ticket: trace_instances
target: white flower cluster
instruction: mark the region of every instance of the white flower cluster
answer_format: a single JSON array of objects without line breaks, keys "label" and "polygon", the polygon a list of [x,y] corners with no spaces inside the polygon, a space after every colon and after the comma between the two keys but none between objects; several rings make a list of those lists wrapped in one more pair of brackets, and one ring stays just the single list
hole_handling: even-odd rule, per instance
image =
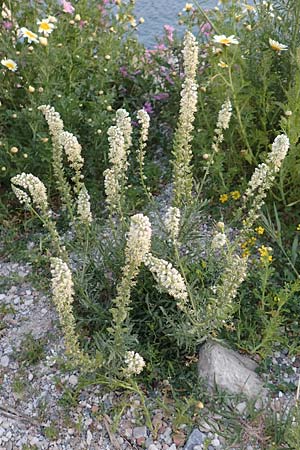
[{"label": "white flower cluster", "polygon": [[145,362],[143,358],[139,353],[132,351],[127,351],[125,355],[125,360],[126,368],[124,368],[124,372],[126,376],[130,377],[132,375],[140,374],[145,366]]},{"label": "white flower cluster", "polygon": [[75,330],[75,321],[72,308],[74,293],[74,288],[71,271],[66,263],[61,258],[51,258],[52,289],[53,299],[55,305],[58,313],[61,326],[64,333],[66,350],[69,355],[78,357],[82,357],[82,353],[79,347],[78,339]]},{"label": "white flower cluster", "polygon": [[77,204],[77,215],[81,223],[90,224],[93,220],[91,211],[90,198],[90,197],[86,188],[84,184],[78,195]]},{"label": "white flower cluster", "polygon": [[184,38],[184,46],[183,50],[184,64],[184,71],[187,78],[195,78],[198,65],[198,45],[195,37],[191,32],[187,31]]},{"label": "white flower cluster", "polygon": [[190,143],[192,139],[192,132],[194,128],[193,124],[197,107],[198,91],[198,86],[196,80],[196,71],[198,64],[198,48],[197,43],[193,35],[188,31],[185,36],[183,53],[184,57],[185,79],[183,85],[181,96],[179,118],[174,140],[173,152],[175,159],[173,163],[174,192],[175,196],[175,205],[180,206],[184,203],[191,201],[192,195],[193,179],[191,169],[192,152]]},{"label": "white flower cluster", "polygon": [[215,233],[213,238],[211,244],[212,249],[218,249],[222,248],[226,244],[227,240],[225,233],[220,232],[216,232],[218,233]]},{"label": "white flower cluster", "polygon": [[[12,188],[20,203],[29,206],[31,203],[39,209],[45,213],[49,214],[49,209],[46,189],[43,183],[38,178],[31,174],[22,173],[11,178]],[[20,188],[26,189],[30,194],[30,196],[24,191]]]},{"label": "white flower cluster", "polygon": [[173,242],[176,242],[179,234],[180,226],[180,220],[181,216],[179,208],[175,207],[169,207],[165,215],[164,220],[164,224],[168,234],[169,234]]},{"label": "white flower cluster", "polygon": [[225,130],[226,129],[228,129],[232,113],[232,107],[231,103],[229,99],[228,98],[222,106],[220,111],[219,111],[217,124],[217,128]]},{"label": "white flower cluster", "polygon": [[116,126],[110,127],[108,131],[109,151],[109,160],[112,165],[112,167],[104,171],[104,185],[106,196],[106,200],[110,209],[110,213],[116,212],[116,210],[121,209],[123,192],[124,191],[127,178],[126,172],[128,167],[128,160],[127,162],[129,148],[131,145],[131,137],[132,131],[131,120],[127,111],[123,109],[119,109],[116,113]]},{"label": "white flower cluster", "polygon": [[41,105],[41,106],[37,108],[43,113],[48,124],[50,133],[53,139],[57,141],[59,139],[64,128],[64,125],[59,113],[56,112],[54,108],[49,105]]},{"label": "white flower cluster", "polygon": [[214,153],[218,153],[220,149],[220,146],[224,139],[223,130],[227,129],[229,126],[230,121],[232,113],[232,107],[231,103],[229,99],[227,99],[222,106],[220,112],[219,110],[218,118],[215,130],[214,129],[215,133],[213,141],[212,148]]},{"label": "white flower cluster", "polygon": [[148,113],[143,109],[142,109],[137,112],[138,123],[141,125],[141,139],[143,143],[146,143],[148,139],[149,128],[150,122],[150,117]]},{"label": "white flower cluster", "polygon": [[150,270],[158,284],[161,289],[165,290],[179,302],[184,302],[188,299],[187,289],[183,278],[179,272],[172,265],[172,264],[162,259],[156,258],[150,252],[146,257],[144,262],[147,268]]},{"label": "white flower cluster", "polygon": [[82,148],[77,139],[73,134],[65,131],[63,131],[61,135],[61,144],[63,145],[66,155],[72,169],[73,168],[76,172],[80,172],[83,166],[84,162],[84,160],[81,154]]},{"label": "white flower cluster", "polygon": [[137,214],[131,217],[130,228],[128,233],[126,246],[125,251],[126,263],[127,265],[134,264],[136,268],[142,263],[146,255],[149,253],[151,245],[151,239],[152,231],[151,224],[147,216],[145,216],[142,214]]},{"label": "white flower cluster", "polygon": [[284,134],[277,136],[272,145],[272,149],[267,158],[265,163],[261,163],[255,170],[248,184],[248,187],[243,198],[245,204],[247,200],[253,197],[253,202],[245,220],[245,226],[249,228],[258,217],[258,212],[264,204],[264,200],[267,194],[267,191],[270,189],[275,178],[275,174],[279,172],[282,163],[288,151],[290,144],[288,137]]},{"label": "white flower cluster", "polygon": [[247,268],[247,259],[243,258],[236,254],[235,254],[228,258],[227,266],[224,270],[219,284],[216,289],[216,294],[217,300],[220,305],[220,311],[224,306],[224,310],[229,306],[230,306],[237,294],[237,291],[239,287],[246,278]]},{"label": "white flower cluster", "polygon": [[118,129],[120,129],[123,135],[124,139],[125,146],[125,150],[127,153],[132,144],[132,128],[131,119],[128,112],[124,109],[118,109],[116,112],[116,125]]}]

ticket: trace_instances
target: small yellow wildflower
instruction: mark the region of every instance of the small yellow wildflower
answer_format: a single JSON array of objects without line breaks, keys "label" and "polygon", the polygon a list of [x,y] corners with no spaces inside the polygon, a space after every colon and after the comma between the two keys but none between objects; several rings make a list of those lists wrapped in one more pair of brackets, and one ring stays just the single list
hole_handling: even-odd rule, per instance
[{"label": "small yellow wildflower", "polygon": [[1,60],[1,64],[7,68],[9,70],[14,72],[16,71],[18,67],[16,63],[16,62],[11,59],[7,59],[5,58]]},{"label": "small yellow wildflower", "polygon": [[19,152],[19,149],[17,147],[13,146],[12,148],[11,146],[10,152],[13,154],[15,154]]},{"label": "small yellow wildflower", "polygon": [[186,4],[183,10],[184,11],[188,12],[193,10],[193,4],[191,3],[186,3]]},{"label": "small yellow wildflower", "polygon": [[240,192],[238,191],[233,191],[230,193],[231,197],[235,200],[238,200],[241,196]]},{"label": "small yellow wildflower", "polygon": [[273,250],[269,247],[265,247],[267,246],[262,245],[258,250],[260,254],[260,258],[262,262],[272,262],[273,258],[271,254],[270,256],[270,252]]},{"label": "small yellow wildflower", "polygon": [[146,20],[142,17],[140,17],[139,22],[141,24],[143,24],[145,21]]},{"label": "small yellow wildflower", "polygon": [[224,68],[228,68],[229,67],[228,64],[227,65],[224,61],[220,60],[220,62],[218,64],[219,67]]},{"label": "small yellow wildflower", "polygon": [[245,249],[242,253],[242,257],[244,258],[248,258],[250,255],[250,250],[249,249]]},{"label": "small yellow wildflower", "polygon": [[300,224],[298,224],[297,227],[297,231],[300,231]]},{"label": "small yellow wildflower", "polygon": [[35,88],[34,87],[30,85],[28,88],[28,92],[30,93],[34,93],[35,92]]},{"label": "small yellow wildflower", "polygon": [[256,233],[260,235],[263,235],[265,231],[265,230],[262,226],[258,226],[260,227],[255,228]]},{"label": "small yellow wildflower", "polygon": [[248,239],[247,242],[249,246],[254,246],[257,240],[256,237],[252,237]]},{"label": "small yellow wildflower", "polygon": [[219,198],[219,199],[221,203],[225,203],[227,202],[229,198],[228,194],[221,194]]}]

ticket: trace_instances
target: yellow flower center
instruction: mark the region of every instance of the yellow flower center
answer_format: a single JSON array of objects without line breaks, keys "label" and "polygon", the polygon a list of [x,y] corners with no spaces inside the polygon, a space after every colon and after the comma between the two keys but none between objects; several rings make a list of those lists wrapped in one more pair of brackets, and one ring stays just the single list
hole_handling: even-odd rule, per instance
[{"label": "yellow flower center", "polygon": [[228,45],[232,42],[227,38],[224,38],[220,40],[220,43],[224,45]]},{"label": "yellow flower center", "polygon": [[276,44],[272,44],[271,47],[273,50],[277,51],[281,51],[282,49],[280,45]]},{"label": "yellow flower center", "polygon": [[11,70],[15,68],[15,64],[11,62],[7,62],[6,65],[7,68]]},{"label": "yellow flower center", "polygon": [[28,30],[27,30],[25,34],[25,35],[31,39],[35,39],[36,38],[36,34],[35,34],[32,32]]},{"label": "yellow flower center", "polygon": [[40,28],[44,31],[49,31],[51,29],[50,25],[46,22],[42,22],[40,25]]}]

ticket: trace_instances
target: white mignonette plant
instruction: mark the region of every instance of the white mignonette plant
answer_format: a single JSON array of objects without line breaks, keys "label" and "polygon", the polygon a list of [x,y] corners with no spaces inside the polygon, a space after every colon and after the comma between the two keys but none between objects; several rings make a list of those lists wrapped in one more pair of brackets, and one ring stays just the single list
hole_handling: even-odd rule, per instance
[{"label": "white mignonette plant", "polygon": [[182,86],[179,117],[177,127],[174,138],[173,147],[173,156],[174,154],[173,167],[174,197],[174,206],[179,207],[190,204],[192,200],[193,177],[191,164],[193,155],[191,145],[194,119],[197,110],[198,86],[196,79],[196,73],[198,65],[198,45],[194,36],[189,31],[185,33],[183,54],[185,78]]}]

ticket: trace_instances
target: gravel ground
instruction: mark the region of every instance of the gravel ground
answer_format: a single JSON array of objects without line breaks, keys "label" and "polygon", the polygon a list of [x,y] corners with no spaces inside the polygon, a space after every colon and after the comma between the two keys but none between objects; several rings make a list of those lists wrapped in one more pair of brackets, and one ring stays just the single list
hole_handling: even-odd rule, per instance
[{"label": "gravel ground", "polygon": [[[78,374],[64,371],[56,360],[64,360],[64,347],[56,314],[48,297],[35,289],[27,279],[32,272],[32,268],[29,264],[2,262],[0,266],[0,279],[5,282],[0,298],[0,378],[1,382],[0,399],[0,450],[29,449],[50,449],[73,450],[82,449],[99,450],[112,449],[123,450],[127,449],[176,450],[184,447],[187,450],[220,450],[228,448],[222,435],[214,430],[222,430],[222,415],[208,414],[199,424],[199,429],[195,429],[188,440],[188,427],[183,425],[179,431],[157,406],[150,407],[151,420],[156,433],[151,435],[142,416],[139,397],[117,392],[107,393],[99,386],[81,390],[76,400],[66,394],[73,392],[78,383]],[[292,403],[294,395],[290,390],[284,394],[285,387],[296,387],[300,372],[300,358],[290,358],[287,349],[275,351],[265,378],[268,383],[274,385],[274,396],[271,406],[275,413],[281,414],[287,405]],[[109,413],[112,407],[122,403],[122,395],[127,396],[126,400],[129,407],[125,408],[116,431],[113,426]],[[35,357],[39,342],[42,346],[39,362],[29,365],[28,360]],[[243,402],[238,404],[242,418],[246,406]],[[249,450],[257,448],[249,444],[244,448]],[[35,351],[30,351],[33,344]]]}]

